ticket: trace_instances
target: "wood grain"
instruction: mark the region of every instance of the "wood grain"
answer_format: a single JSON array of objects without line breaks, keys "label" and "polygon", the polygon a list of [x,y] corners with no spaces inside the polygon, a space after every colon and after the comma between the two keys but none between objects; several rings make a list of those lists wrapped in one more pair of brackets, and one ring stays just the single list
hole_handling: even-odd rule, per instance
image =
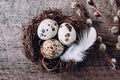
[{"label": "wood grain", "polygon": [[[119,80],[120,78],[119,73],[117,76],[115,71],[110,70],[110,68],[108,67],[101,67],[105,65],[101,65],[101,60],[99,63],[97,59],[94,62],[93,60],[94,65],[90,65],[85,67],[82,67],[80,72],[72,72],[66,73],[68,72],[60,73],[56,73],[58,74],[53,73],[49,73],[43,72],[40,70],[30,61],[23,55],[21,48],[21,33],[24,27],[22,26],[27,24],[33,17],[38,15],[39,14],[44,10],[49,9],[49,8],[54,9],[56,8],[62,10],[64,14],[70,14],[74,11],[70,8],[70,4],[72,0],[0,0],[0,80],[81,80],[110,80],[116,79],[114,80]],[[107,62],[105,64],[109,65]],[[96,70],[98,71],[96,74]],[[102,72],[104,73],[102,76]],[[97,2],[99,3],[100,0]],[[101,0],[102,1],[104,1],[105,0]],[[105,61],[105,59],[102,60]],[[98,56],[100,57],[99,54]],[[111,76],[111,79],[110,78]]]},{"label": "wood grain", "polygon": [[[40,14],[41,11],[51,8],[58,8],[63,10],[64,12],[69,13],[71,10],[69,7],[70,1],[68,0],[0,0],[0,80],[60,80],[62,79],[58,77],[54,77],[55,75],[44,73],[38,70],[35,65],[31,62],[22,54],[21,45],[21,32],[24,27],[21,26],[26,25],[27,25],[28,22],[35,16],[39,14]],[[67,7],[67,12],[65,10]]]}]

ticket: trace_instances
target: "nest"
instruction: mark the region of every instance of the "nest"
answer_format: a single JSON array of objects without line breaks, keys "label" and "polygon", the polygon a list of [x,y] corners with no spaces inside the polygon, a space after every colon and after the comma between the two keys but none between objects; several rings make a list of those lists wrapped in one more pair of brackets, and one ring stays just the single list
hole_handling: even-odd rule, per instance
[{"label": "nest", "polygon": [[75,65],[77,64],[71,61],[67,63],[65,62],[63,62],[58,58],[50,60],[45,58],[41,55],[40,48],[41,44],[42,46],[43,41],[41,40],[40,39],[37,34],[37,29],[41,21],[45,19],[50,19],[55,20],[58,24],[59,25],[64,22],[68,22],[71,23],[76,30],[76,32],[79,32],[86,28],[86,26],[89,26],[81,20],[72,15],[71,16],[67,16],[63,14],[62,13],[60,10],[45,10],[47,11],[43,11],[43,13],[42,13],[38,16],[33,18],[29,23],[27,26],[28,27],[24,29],[23,32],[22,42],[23,46],[23,51],[26,57],[32,61],[34,63],[40,67],[38,68],[42,68],[42,70],[46,70],[45,69],[48,71],[61,71],[72,70],[70,69],[74,70],[76,66]]}]

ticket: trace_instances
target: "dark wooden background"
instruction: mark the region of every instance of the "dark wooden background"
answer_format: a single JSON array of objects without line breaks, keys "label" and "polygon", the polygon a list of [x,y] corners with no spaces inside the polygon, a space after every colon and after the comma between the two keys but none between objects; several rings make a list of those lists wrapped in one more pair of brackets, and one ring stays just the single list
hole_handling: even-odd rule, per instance
[{"label": "dark wooden background", "polygon": [[[107,63],[104,63],[108,66],[106,68],[105,65],[97,65],[102,63],[102,61],[98,62],[100,61],[96,59],[94,60],[96,61],[90,62],[95,65],[87,65],[85,68],[84,66],[80,72],[72,72],[56,73],[58,74],[53,73],[49,73],[43,72],[40,70],[30,61],[23,55],[21,48],[21,34],[23,27],[22,26],[27,24],[33,17],[38,15],[39,14],[44,10],[51,8],[54,9],[56,8],[62,10],[64,14],[70,14],[74,11],[70,8],[70,2],[71,4],[72,0],[0,0],[0,80],[114,80],[120,80],[120,75],[109,67],[109,63],[106,62],[104,58],[102,59]],[[104,6],[108,6],[103,3],[110,0],[95,0],[100,7],[101,8],[104,10],[102,11],[106,11],[104,7]],[[104,5],[102,6],[100,5],[101,2]],[[101,57],[100,54],[96,56],[100,57],[99,58]],[[108,11],[109,14],[109,7],[107,7]],[[98,63],[99,64],[94,64],[94,63]]]}]

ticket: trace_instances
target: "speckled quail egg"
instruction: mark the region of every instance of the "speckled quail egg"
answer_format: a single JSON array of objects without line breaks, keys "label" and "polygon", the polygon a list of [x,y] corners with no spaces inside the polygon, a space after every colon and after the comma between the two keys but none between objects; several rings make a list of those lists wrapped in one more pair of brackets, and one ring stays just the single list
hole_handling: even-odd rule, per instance
[{"label": "speckled quail egg", "polygon": [[64,49],[64,47],[58,40],[54,39],[51,39],[44,41],[41,47],[41,53],[43,56],[44,57],[48,59],[53,59],[58,57],[63,53]]},{"label": "speckled quail egg", "polygon": [[60,27],[58,31],[58,37],[60,42],[65,45],[69,45],[75,41],[76,39],[76,32],[73,26],[69,23],[62,23],[60,26]]},{"label": "speckled quail egg", "polygon": [[42,21],[39,25],[37,31],[38,37],[43,40],[46,40],[52,38],[56,35],[58,30],[58,26],[57,22],[51,19],[46,19]]}]

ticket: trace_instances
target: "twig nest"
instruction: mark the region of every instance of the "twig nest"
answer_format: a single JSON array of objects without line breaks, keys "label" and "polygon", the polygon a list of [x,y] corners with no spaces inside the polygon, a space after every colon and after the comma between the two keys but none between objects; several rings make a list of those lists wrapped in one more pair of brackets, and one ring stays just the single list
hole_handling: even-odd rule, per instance
[{"label": "twig nest", "polygon": [[[60,57],[68,48],[68,44],[71,44],[76,40],[77,42],[77,38],[76,38],[77,34],[75,33],[82,31],[87,25],[79,19],[72,15],[72,16],[63,15],[61,11],[59,10],[53,10],[49,9],[51,10],[42,11],[44,12],[33,18],[26,27],[28,27],[23,30],[22,42],[23,46],[23,51],[26,57],[32,61],[34,63],[39,66],[40,69],[45,69],[49,71],[61,71],[61,70],[65,71],[74,66],[75,68],[74,64],[70,65],[69,64],[69,63],[64,62],[60,60]],[[62,44],[60,41],[61,39],[64,43]],[[66,45],[62,45],[65,44],[67,44],[67,47]],[[59,31],[57,30],[58,28],[59,30]],[[62,23],[62,27],[61,25]],[[59,35],[59,39],[58,37]],[[61,34],[58,34],[59,33]]]},{"label": "twig nest", "polygon": [[39,26],[37,32],[39,38],[43,40],[46,40],[52,38],[56,35],[58,30],[58,26],[57,22],[51,19],[46,19],[42,21]]},{"label": "twig nest", "polygon": [[41,53],[43,56],[44,57],[48,59],[53,59],[58,57],[62,54],[64,50],[64,47],[58,40],[52,39],[48,40],[45,40],[47,41],[43,42],[41,49]]},{"label": "twig nest", "polygon": [[69,23],[62,23],[60,26],[60,27],[58,31],[58,37],[60,42],[65,45],[69,45],[75,41],[76,39],[76,32],[73,26]]}]

